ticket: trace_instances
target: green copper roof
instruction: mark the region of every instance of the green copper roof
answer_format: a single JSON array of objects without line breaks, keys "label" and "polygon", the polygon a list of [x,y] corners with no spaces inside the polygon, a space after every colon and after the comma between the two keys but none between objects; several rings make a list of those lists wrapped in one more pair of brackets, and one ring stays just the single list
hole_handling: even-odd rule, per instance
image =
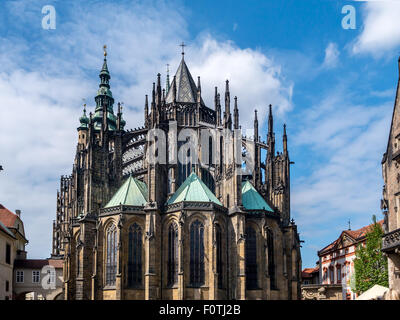
[{"label": "green copper roof", "polygon": [[248,210],[264,210],[272,212],[274,211],[271,208],[266,202],[262,196],[261,196],[250,182],[251,181],[246,181],[242,183],[242,203],[244,207]]},{"label": "green copper roof", "polygon": [[123,184],[120,188],[105,207],[106,208],[117,206],[121,204],[123,205],[138,206],[143,206],[147,201],[148,190],[146,184],[130,176]]},{"label": "green copper roof", "polygon": [[217,198],[193,171],[189,176],[167,202],[168,205],[185,201],[202,202],[214,202],[214,203],[222,206],[221,202]]}]

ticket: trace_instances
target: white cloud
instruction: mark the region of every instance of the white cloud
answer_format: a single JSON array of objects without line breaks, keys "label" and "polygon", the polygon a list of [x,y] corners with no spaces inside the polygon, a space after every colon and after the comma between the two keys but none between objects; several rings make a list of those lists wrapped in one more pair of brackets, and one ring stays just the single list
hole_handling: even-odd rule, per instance
[{"label": "white cloud", "polygon": [[336,67],[338,63],[338,58],[340,54],[336,43],[331,43],[333,42],[329,43],[325,50],[325,59],[324,57],[323,67],[328,69]]},{"label": "white cloud", "polygon": [[[302,122],[293,142],[297,148],[303,148],[305,154],[309,153],[310,173],[297,179],[293,186],[293,206],[295,215],[304,235],[311,237],[316,231],[321,229],[321,225],[335,226],[343,230],[349,218],[354,222],[354,226],[361,226],[370,220],[373,213],[379,217],[379,207],[383,182],[381,176],[380,162],[385,149],[393,105],[392,101],[374,106],[358,105],[353,103],[354,98],[343,89],[336,88],[325,99],[301,115]],[[339,221],[343,222],[342,226],[338,226]]]},{"label": "white cloud", "polygon": [[394,49],[400,45],[400,3],[397,1],[370,1],[365,3],[363,27],[361,34],[358,37],[352,47],[352,51],[356,54],[361,53],[370,53],[376,56],[381,56],[386,52]]},{"label": "white cloud", "polygon": [[[39,19],[22,19],[20,14],[27,10],[34,15],[35,10],[24,3],[18,1],[8,15],[19,12],[17,19],[20,31],[24,26],[34,33],[34,38],[0,38],[1,51],[0,92],[2,99],[0,111],[0,160],[5,169],[0,174],[0,202],[12,210],[21,208],[29,242],[28,249],[29,257],[46,257],[51,251],[52,221],[55,217],[56,191],[59,186],[59,175],[70,174],[74,158],[78,120],[81,114],[81,99],[86,98],[89,110],[93,111],[95,94],[98,86],[98,73],[102,64],[102,46],[106,43],[109,49],[108,63],[111,74],[111,87],[116,101],[123,101],[127,107],[124,112],[128,128],[143,125],[143,113],[144,95],[150,93],[152,84],[158,72],[164,73],[166,63],[171,64],[172,74],[180,59],[178,43],[189,38],[186,21],[182,12],[159,2],[156,7],[131,3],[118,5],[105,2],[93,4],[68,4],[68,19],[58,19],[57,28],[51,32],[40,30]],[[253,108],[258,108],[262,118],[269,103],[273,103],[281,114],[291,108],[292,83],[286,86],[279,65],[259,51],[240,48],[230,41],[219,42],[209,35],[203,35],[189,43],[186,57],[187,63],[194,77],[201,76],[204,99],[213,109],[214,86],[218,85],[222,94],[226,78],[230,79],[232,99],[237,94],[242,122],[250,126]]]}]

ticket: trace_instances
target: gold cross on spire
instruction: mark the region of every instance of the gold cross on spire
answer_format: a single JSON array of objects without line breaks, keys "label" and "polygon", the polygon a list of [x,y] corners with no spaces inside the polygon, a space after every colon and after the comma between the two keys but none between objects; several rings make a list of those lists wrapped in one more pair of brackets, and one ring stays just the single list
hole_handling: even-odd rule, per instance
[{"label": "gold cross on spire", "polygon": [[103,47],[104,53],[104,57],[108,56],[107,55],[107,45],[104,45]]},{"label": "gold cross on spire", "polygon": [[184,55],[184,47],[186,46],[183,41],[179,46],[183,47],[182,48],[182,55]]}]

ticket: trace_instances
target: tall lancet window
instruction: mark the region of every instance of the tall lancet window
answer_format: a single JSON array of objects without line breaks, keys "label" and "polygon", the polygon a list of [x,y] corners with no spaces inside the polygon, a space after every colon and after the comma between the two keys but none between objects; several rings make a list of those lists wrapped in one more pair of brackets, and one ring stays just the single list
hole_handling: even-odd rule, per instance
[{"label": "tall lancet window", "polygon": [[268,271],[270,278],[271,288],[274,289],[276,288],[276,275],[275,268],[274,249],[274,238],[272,230],[268,229],[267,231],[267,235],[268,255]]},{"label": "tall lancet window", "polygon": [[190,231],[190,282],[191,286],[195,287],[199,287],[204,284],[205,275],[204,253],[204,226],[198,219],[191,224]]},{"label": "tall lancet window", "polygon": [[136,287],[141,286],[142,282],[142,230],[140,226],[135,223],[129,227],[129,238],[128,269],[128,287]]},{"label": "tall lancet window", "polygon": [[116,225],[112,224],[107,228],[106,233],[106,285],[111,286],[115,286],[116,273],[116,269],[117,263],[116,264],[117,249],[117,231],[115,226]]},{"label": "tall lancet window", "polygon": [[218,276],[218,287],[219,289],[223,288],[223,261],[222,257],[223,253],[222,246],[222,233],[221,229],[219,225],[216,225],[215,229],[216,235],[215,233],[216,239],[216,264]]},{"label": "tall lancet window", "polygon": [[167,282],[169,286],[172,286],[177,283],[178,279],[178,228],[175,222],[174,222],[169,226],[168,233],[168,263],[167,268],[168,266],[167,275]]},{"label": "tall lancet window", "polygon": [[257,278],[257,238],[256,231],[251,227],[246,227],[246,236],[245,257],[245,261],[246,283],[246,289],[258,289]]}]

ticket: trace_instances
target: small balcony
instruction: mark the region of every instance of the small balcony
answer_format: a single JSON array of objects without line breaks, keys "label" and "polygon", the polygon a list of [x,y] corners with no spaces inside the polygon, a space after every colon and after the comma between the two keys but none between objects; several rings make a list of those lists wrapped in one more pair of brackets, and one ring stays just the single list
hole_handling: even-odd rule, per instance
[{"label": "small balcony", "polygon": [[382,251],[388,253],[389,253],[400,247],[400,228],[385,234],[382,238]]}]

